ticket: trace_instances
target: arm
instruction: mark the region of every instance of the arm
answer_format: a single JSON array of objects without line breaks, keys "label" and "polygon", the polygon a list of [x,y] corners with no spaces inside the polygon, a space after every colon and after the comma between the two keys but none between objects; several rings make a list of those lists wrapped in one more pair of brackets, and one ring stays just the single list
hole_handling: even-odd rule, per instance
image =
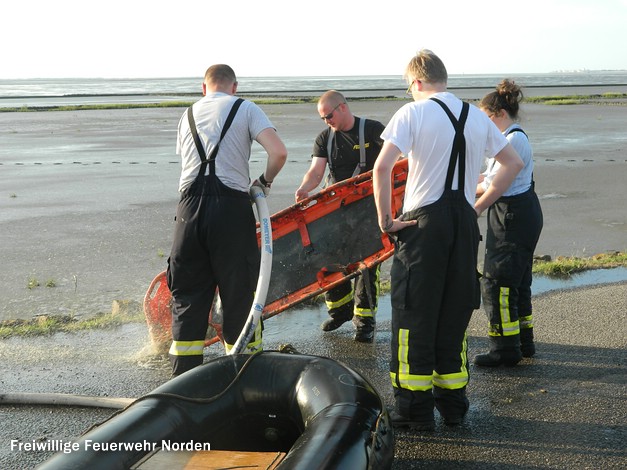
[{"label": "arm", "polygon": [[268,155],[268,158],[264,175],[265,180],[269,183],[271,183],[285,164],[287,157],[287,151],[284,144],[278,135],[275,129],[271,128],[267,128],[258,134],[256,140],[264,148]]},{"label": "arm", "polygon": [[312,162],[308,171],[304,176],[300,186],[295,193],[295,200],[297,202],[308,197],[309,192],[315,188],[321,183],[325,173],[327,163],[327,159],[319,157],[313,157]]},{"label": "arm", "polygon": [[486,209],[492,205],[507,189],[511,184],[516,176],[525,165],[510,143],[495,156],[496,160],[501,166],[488,187],[475,203],[475,209],[478,216]]},{"label": "arm", "polygon": [[373,187],[375,203],[377,208],[379,228],[384,232],[396,232],[410,225],[414,225],[418,221],[402,221],[394,218],[392,211],[392,193],[391,172],[397,160],[402,154],[397,146],[388,142],[385,142],[379,155],[376,160],[373,170]]}]

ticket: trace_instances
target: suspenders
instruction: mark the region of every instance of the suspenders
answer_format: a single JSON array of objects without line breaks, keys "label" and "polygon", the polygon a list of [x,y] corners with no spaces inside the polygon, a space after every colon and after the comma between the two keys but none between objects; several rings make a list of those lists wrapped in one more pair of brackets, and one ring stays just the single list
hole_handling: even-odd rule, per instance
[{"label": "suspenders", "polygon": [[[528,136],[525,131],[521,128],[511,128],[505,135],[507,136],[515,132],[520,132],[524,134],[527,138],[528,140]],[[531,175],[531,189],[535,189],[535,183],[533,175],[533,172]]]},{"label": "suspenders", "polygon": [[523,133],[528,139],[528,136],[525,131],[521,128],[511,128],[505,135],[507,136],[512,133],[515,132],[519,132]]},{"label": "suspenders", "polygon": [[[361,173],[366,166],[366,162],[365,139],[364,135],[365,123],[366,119],[362,118],[359,118],[359,138],[360,160],[353,173],[352,177],[356,176]],[[333,170],[332,165],[332,154],[333,144],[335,137],[335,132],[331,127],[327,143],[327,150],[328,162],[330,174],[332,174]],[[335,182],[335,178],[332,175],[333,182]]]},{"label": "suspenders", "polygon": [[240,106],[244,100],[242,98],[238,98],[233,105],[226,120],[219,140],[208,159],[207,159],[205,150],[197,132],[195,121],[193,115],[193,107],[190,106],[187,113],[189,126],[198,152],[202,163],[201,167],[199,171],[199,175],[204,175],[207,164],[208,163],[210,167],[210,174],[215,174],[215,162],[221,141],[224,137],[230,126]]},{"label": "suspenders", "polygon": [[459,160],[458,183],[458,190],[464,191],[466,154],[466,140],[463,132],[469,109],[469,103],[463,102],[459,120],[455,118],[447,106],[439,99],[432,97],[431,100],[439,104],[443,109],[451,121],[455,130],[455,135],[449,163],[445,186],[445,191],[451,189],[455,167]]}]

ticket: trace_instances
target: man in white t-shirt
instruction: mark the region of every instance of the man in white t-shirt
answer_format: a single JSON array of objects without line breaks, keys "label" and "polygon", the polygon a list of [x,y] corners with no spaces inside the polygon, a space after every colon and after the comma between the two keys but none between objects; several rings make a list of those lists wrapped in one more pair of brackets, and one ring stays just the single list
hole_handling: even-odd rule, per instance
[{"label": "man in white t-shirt", "polygon": [[[434,407],[438,409],[447,425],[460,424],[469,406],[465,391],[468,380],[466,330],[473,310],[480,305],[480,289],[476,267],[480,235],[477,216],[500,196],[522,167],[522,161],[495,125],[477,108],[463,102],[447,91],[447,71],[441,60],[430,50],[422,50],[409,62],[405,74],[414,102],[406,104],[393,117],[382,134],[384,145],[374,167],[374,191],[380,228],[395,237],[395,251],[391,272],[392,334],[390,373],[395,396],[395,410],[391,413],[394,426],[426,431],[434,430]],[[396,218],[391,209],[391,169],[403,153],[410,160],[402,215]],[[476,183],[483,160],[493,156],[503,167],[486,193],[475,202]]]},{"label": "man in white t-shirt", "polygon": [[[235,74],[229,65],[219,64],[209,67],[204,77],[203,88],[204,97],[187,110],[179,122],[177,145],[177,152],[183,161],[179,189],[181,196],[177,211],[172,251],[168,260],[167,279],[173,298],[172,334],[173,340],[169,353],[173,368],[174,377],[202,363],[204,342],[208,326],[208,316],[218,287],[223,311],[223,338],[227,352],[234,345],[244,325],[252,304],[259,269],[260,257],[256,236],[256,223],[249,195],[249,161],[253,139],[267,151],[268,158],[265,171],[253,184],[261,186],[267,194],[272,182],[283,166],[287,157],[286,149],[269,119],[256,104],[235,97],[237,82]],[[245,352],[253,353],[261,349],[261,323]]]}]

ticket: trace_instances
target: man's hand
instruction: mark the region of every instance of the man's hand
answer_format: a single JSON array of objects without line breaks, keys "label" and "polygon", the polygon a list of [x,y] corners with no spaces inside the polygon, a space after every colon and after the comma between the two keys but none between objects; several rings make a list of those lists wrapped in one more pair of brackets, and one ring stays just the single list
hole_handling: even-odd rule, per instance
[{"label": "man's hand", "polygon": [[379,224],[382,232],[387,233],[392,233],[397,232],[407,227],[417,224],[417,220],[410,220],[404,221],[397,218],[390,220],[385,224]]},{"label": "man's hand", "polygon": [[307,198],[309,194],[308,192],[300,188],[296,190],[295,195],[295,200],[297,203],[301,201],[302,200]]},{"label": "man's hand", "polygon": [[271,186],[272,182],[270,180],[270,182],[266,180],[263,173],[259,176],[260,177],[253,181],[252,186],[256,186],[260,187],[263,191],[265,196],[267,197],[270,193]]}]

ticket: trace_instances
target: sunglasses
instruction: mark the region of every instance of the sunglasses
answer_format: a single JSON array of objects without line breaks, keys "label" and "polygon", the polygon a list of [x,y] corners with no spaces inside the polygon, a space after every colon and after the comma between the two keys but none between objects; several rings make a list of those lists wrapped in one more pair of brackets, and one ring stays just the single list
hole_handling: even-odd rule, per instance
[{"label": "sunglasses", "polygon": [[339,103],[339,104],[335,106],[331,112],[323,116],[321,116],[321,119],[326,121],[332,119],[335,111],[342,103]]}]

